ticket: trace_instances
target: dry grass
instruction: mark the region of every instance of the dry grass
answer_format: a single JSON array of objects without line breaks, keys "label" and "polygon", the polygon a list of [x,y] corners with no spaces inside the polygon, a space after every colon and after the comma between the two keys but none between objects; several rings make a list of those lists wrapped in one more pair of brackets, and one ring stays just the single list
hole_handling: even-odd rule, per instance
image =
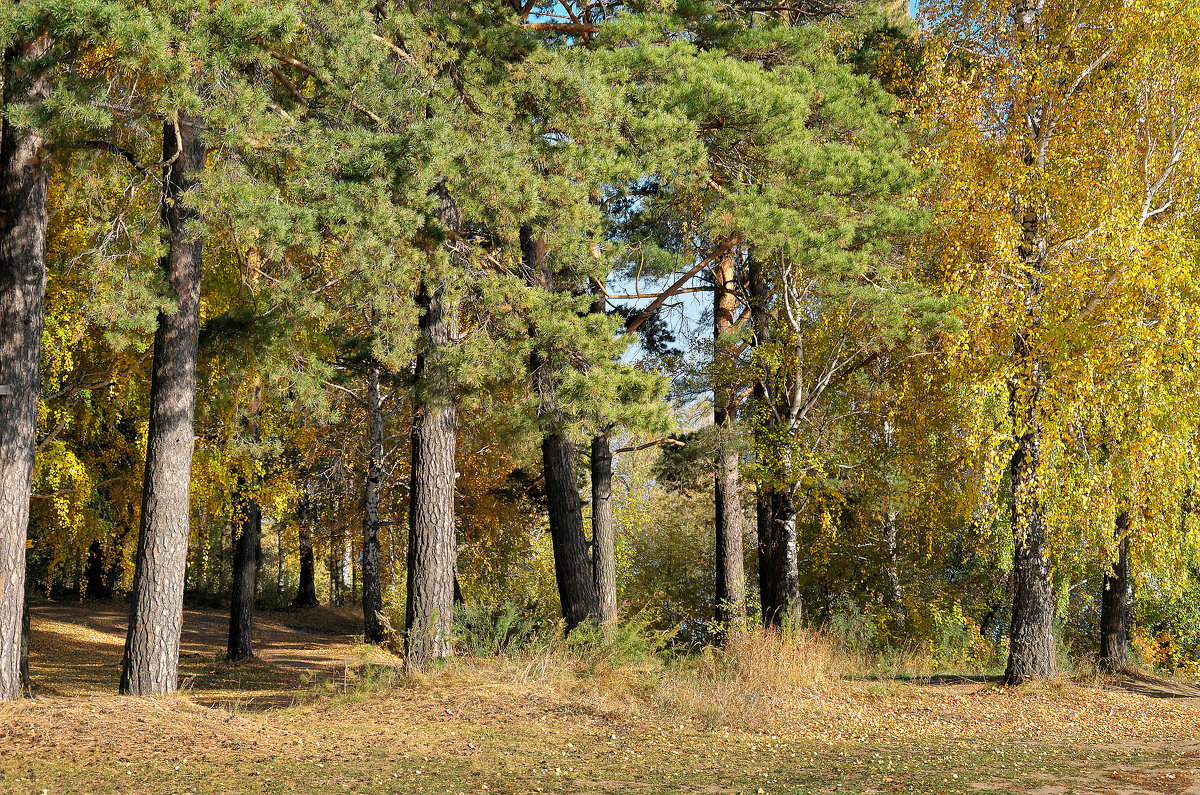
[{"label": "dry grass", "polygon": [[[287,629],[284,616],[268,616],[266,637],[298,647],[273,650],[286,662],[233,667],[221,681],[210,657],[208,679],[198,676],[190,693],[157,701],[85,694],[108,691],[111,660],[120,650],[94,612],[76,607],[35,623],[35,676],[46,694],[52,681],[66,676],[76,694],[0,706],[0,792],[193,794],[213,792],[321,793],[538,792],[608,793],[620,789],[654,793],[797,793],[847,791],[961,792],[971,790],[1170,793],[1196,788],[1200,763],[1200,692],[1161,680],[1065,680],[1012,690],[984,680],[868,681],[851,677],[829,637],[756,633],[727,650],[668,661],[640,654],[635,645],[549,642],[503,657],[459,659],[422,674],[402,674],[385,655],[357,660],[353,639],[339,633]],[[317,673],[306,682],[290,663],[302,650]],[[220,630],[223,616],[193,616],[192,627]],[[214,650],[221,637],[204,641]]]}]

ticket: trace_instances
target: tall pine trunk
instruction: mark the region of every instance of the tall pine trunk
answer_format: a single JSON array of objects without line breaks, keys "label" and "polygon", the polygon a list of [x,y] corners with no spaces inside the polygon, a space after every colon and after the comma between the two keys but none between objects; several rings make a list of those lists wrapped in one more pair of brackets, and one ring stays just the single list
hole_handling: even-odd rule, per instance
[{"label": "tall pine trunk", "polygon": [[236,540],[233,563],[233,581],[231,595],[230,620],[226,659],[230,661],[241,661],[253,658],[252,634],[257,566],[257,551],[261,530],[261,510],[257,501],[251,496],[244,500],[243,510],[239,516],[241,528]]},{"label": "tall pine trunk", "polygon": [[176,691],[184,580],[189,532],[191,466],[194,447],[193,433],[202,252],[202,243],[187,226],[198,217],[196,211],[185,206],[186,194],[192,189],[194,176],[204,168],[206,149],[199,136],[198,120],[181,115],[178,122],[164,124],[162,216],[168,239],[168,252],[160,264],[177,303],[176,311],[160,313],[154,343],[147,452],[141,516],[129,621],[119,691],[134,695],[161,695]]},{"label": "tall pine trunk", "polygon": [[418,667],[451,654],[451,631],[457,551],[454,502],[456,439],[456,411],[443,353],[451,341],[451,323],[444,300],[444,285],[430,286],[423,282],[419,295],[421,344],[416,364],[412,444],[405,645],[406,666]]},{"label": "tall pine trunk", "polygon": [[[575,446],[567,434],[567,422],[558,404],[556,384],[557,363],[539,354],[530,356],[530,368],[539,400],[539,417],[543,430],[542,453],[548,517],[554,553],[556,580],[567,633],[589,618],[595,619],[599,612],[596,590],[593,581],[582,517],[582,504],[578,489]],[[529,285],[550,291],[554,289],[545,244],[535,236],[531,225],[523,224],[519,232],[525,270]]]},{"label": "tall pine trunk", "polygon": [[734,435],[737,406],[737,388],[734,379],[736,367],[729,337],[735,332],[736,290],[736,259],[732,256],[719,258],[714,268],[714,358],[713,362],[714,422],[717,433],[714,484],[715,512],[715,617],[720,635],[734,640],[744,632],[747,612],[743,544],[743,513],[740,496],[739,456]]},{"label": "tall pine trunk", "polygon": [[[405,665],[416,668],[452,654],[451,632],[456,589],[457,549],[455,522],[455,503],[457,424],[455,385],[448,367],[447,354],[453,338],[453,317],[446,300],[446,280],[431,284],[427,273],[421,282],[417,302],[421,315],[419,326],[420,336],[414,378],[410,497],[405,634]],[[434,215],[446,232],[448,251],[453,259],[453,245],[461,238],[462,216],[443,178],[432,187],[429,194],[435,199]]]},{"label": "tall pine trunk", "polygon": [[385,641],[385,632],[381,614],[383,607],[380,577],[379,503],[383,473],[384,443],[384,428],[379,366],[374,364],[368,369],[366,404],[369,432],[369,455],[364,500],[362,576],[362,586],[365,642],[375,644]]},{"label": "tall pine trunk", "polygon": [[617,615],[617,592],[614,512],[612,498],[612,453],[608,432],[602,432],[593,437],[591,444],[590,466],[591,470],[593,582],[597,597],[597,619],[605,626],[611,626]]},{"label": "tall pine trunk", "polygon": [[[0,700],[16,699],[21,693],[20,655],[25,592],[25,550],[34,459],[40,380],[39,368],[44,318],[43,305],[46,283],[45,259],[48,218],[48,172],[42,136],[37,132],[19,128],[5,117],[0,135]],[[45,37],[29,42],[14,43],[5,53],[3,101],[8,107],[33,109],[49,96],[49,84],[44,78],[27,74],[20,61],[42,57],[50,45]]]},{"label": "tall pine trunk", "polygon": [[1104,576],[1101,603],[1100,628],[1100,669],[1108,673],[1117,673],[1123,671],[1127,664],[1129,638],[1127,596],[1128,591],[1129,515],[1127,511],[1121,511],[1116,518],[1114,533],[1118,544],[1118,556]]}]

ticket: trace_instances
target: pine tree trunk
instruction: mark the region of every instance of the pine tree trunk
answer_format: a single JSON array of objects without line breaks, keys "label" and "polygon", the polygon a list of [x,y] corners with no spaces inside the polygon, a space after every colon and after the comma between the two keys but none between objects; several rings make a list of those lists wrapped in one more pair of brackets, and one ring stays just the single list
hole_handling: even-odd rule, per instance
[{"label": "pine tree trunk", "polygon": [[714,356],[713,367],[714,423],[717,433],[714,485],[715,509],[715,617],[718,627],[718,641],[738,638],[744,632],[747,614],[743,543],[743,513],[740,495],[739,457],[734,436],[736,416],[737,389],[732,383],[736,367],[728,337],[735,332],[736,290],[736,259],[729,256],[719,259],[714,268]]},{"label": "pine tree trunk", "polygon": [[598,615],[597,598],[591,575],[586,536],[583,531],[582,508],[578,487],[575,446],[563,433],[551,432],[543,436],[542,453],[545,476],[549,522],[555,561],[556,578],[564,622],[568,633],[583,622]]},{"label": "pine tree trunk", "polygon": [[[48,219],[48,171],[42,136],[35,131],[19,129],[6,117],[0,135],[0,388],[0,438],[0,701],[18,698],[21,692],[20,656],[22,617],[25,599],[25,550],[34,459],[40,380],[40,358],[44,318],[43,306],[46,284],[45,256]],[[5,53],[3,102],[10,107],[35,108],[50,95],[47,79],[26,74],[20,60],[41,58],[50,46],[46,37],[30,42],[15,42]]]},{"label": "pine tree trunk", "polygon": [[456,412],[453,402],[452,387],[445,369],[444,352],[451,340],[451,322],[443,296],[443,284],[431,289],[423,283],[417,302],[423,312],[420,323],[422,349],[417,357],[412,440],[405,649],[406,665],[416,668],[451,654],[451,629],[457,546],[454,518],[454,500],[456,440]]},{"label": "pine tree trunk", "polygon": [[250,498],[245,500],[241,520],[241,530],[236,540],[233,564],[233,581],[231,595],[230,620],[226,659],[230,661],[247,660],[253,658],[252,635],[257,565],[257,551],[261,530],[261,511],[256,499]]},{"label": "pine tree trunk", "polygon": [[[422,313],[419,324],[420,338],[414,378],[409,527],[405,632],[405,665],[415,669],[452,654],[452,627],[458,551],[455,523],[455,503],[457,424],[455,388],[446,357],[453,338],[453,313],[445,298],[446,282],[431,284],[426,277],[420,285],[417,303]],[[446,231],[451,256],[462,231],[462,216],[443,179],[429,190],[436,201],[433,214]]]},{"label": "pine tree trunk", "polygon": [[381,615],[383,607],[380,573],[379,509],[384,455],[384,429],[379,367],[373,364],[368,371],[366,405],[369,422],[369,453],[364,502],[363,537],[363,585],[364,637],[366,643],[378,644],[386,639]]},{"label": "pine tree trunk", "polygon": [[185,205],[185,195],[192,189],[194,176],[204,168],[206,150],[199,136],[198,121],[181,116],[179,124],[164,124],[164,178],[162,212],[170,249],[160,264],[177,302],[175,313],[160,313],[154,345],[147,452],[141,517],[128,632],[125,645],[120,692],[135,695],[161,695],[176,691],[184,579],[189,532],[191,462],[194,448],[193,422],[195,401],[202,244],[186,227],[198,214]]},{"label": "pine tree trunk", "polygon": [[1127,598],[1128,589],[1129,515],[1125,510],[1117,515],[1114,532],[1118,543],[1118,557],[1104,577],[1101,604],[1100,626],[1101,636],[1099,661],[1101,670],[1107,673],[1118,673],[1124,670],[1127,664],[1128,649]]},{"label": "pine tree trunk", "polygon": [[611,626],[617,615],[617,598],[615,532],[612,496],[612,453],[608,433],[601,433],[592,438],[591,446],[592,536],[593,562],[593,583],[597,596],[597,618],[603,626]]},{"label": "pine tree trunk", "polygon": [[[557,397],[557,364],[536,353],[530,356],[530,369],[540,402],[539,417],[543,431],[542,454],[547,500],[547,510],[555,561],[555,572],[565,626],[568,633],[585,620],[597,618],[599,611],[596,590],[593,582],[586,537],[583,531],[582,504],[578,490],[575,447],[565,431],[567,421],[559,407]],[[531,225],[523,224],[520,230],[520,240],[527,281],[531,286],[550,291],[554,288],[545,245],[536,236]]]}]

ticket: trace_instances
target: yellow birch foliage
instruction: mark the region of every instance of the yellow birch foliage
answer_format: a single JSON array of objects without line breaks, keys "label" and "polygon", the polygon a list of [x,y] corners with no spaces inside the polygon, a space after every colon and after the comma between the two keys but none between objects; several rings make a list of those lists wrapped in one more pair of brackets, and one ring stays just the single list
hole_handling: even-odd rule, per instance
[{"label": "yellow birch foliage", "polygon": [[[1118,510],[1130,509],[1141,568],[1153,565],[1175,572],[1197,549],[1193,524],[1184,506],[1196,480],[1198,288],[1194,217],[1200,170],[1200,9],[1192,0],[1100,0],[1082,3],[1050,0],[1035,6],[1010,0],[930,0],[923,9],[934,26],[926,65],[927,82],[918,118],[922,160],[939,171],[927,197],[940,218],[924,252],[962,302],[966,332],[951,354],[951,367],[965,386],[974,419],[963,435],[974,454],[976,505],[988,505],[999,526],[1005,522],[1001,493],[1014,439],[1023,431],[1008,404],[1030,382],[1029,361],[1039,364],[1043,380],[1034,420],[1042,427],[1041,497],[1046,508],[1051,551],[1058,567],[1113,550],[1113,519]],[[1034,275],[1018,252],[1030,207],[1038,218],[1040,271]],[[1018,334],[1030,340],[1029,360],[1013,354]]]}]

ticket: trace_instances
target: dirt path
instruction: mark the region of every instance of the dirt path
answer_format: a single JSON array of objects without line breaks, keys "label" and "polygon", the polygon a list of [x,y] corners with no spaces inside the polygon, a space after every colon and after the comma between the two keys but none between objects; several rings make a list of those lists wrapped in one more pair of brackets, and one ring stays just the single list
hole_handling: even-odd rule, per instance
[{"label": "dirt path", "polygon": [[[261,611],[256,615],[253,636],[256,661],[236,667],[223,663],[228,627],[228,614],[217,609],[187,608],[184,613],[180,652],[181,687],[192,688],[205,702],[231,689],[246,691],[285,691],[307,681],[335,678],[367,661],[388,664],[395,661],[390,655],[362,644],[361,622],[351,610],[339,611],[319,608],[295,611]],[[87,603],[39,603],[31,606],[31,674],[36,684],[52,695],[93,696],[115,693],[127,624],[127,608],[120,603],[91,602]]]}]

